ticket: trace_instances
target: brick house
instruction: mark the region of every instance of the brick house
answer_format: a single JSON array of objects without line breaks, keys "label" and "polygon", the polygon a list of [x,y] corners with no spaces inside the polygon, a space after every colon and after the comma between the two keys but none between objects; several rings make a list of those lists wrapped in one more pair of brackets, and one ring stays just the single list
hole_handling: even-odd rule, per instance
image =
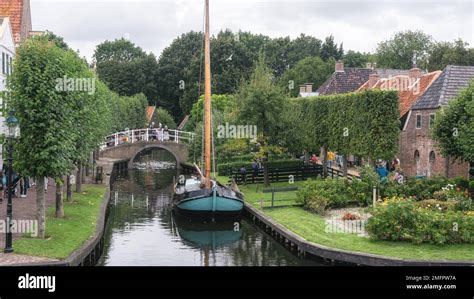
[{"label": "brick house", "polygon": [[462,66],[448,65],[431,85],[426,90],[413,105],[409,111],[406,117],[399,141],[400,149],[400,160],[401,166],[407,176],[430,176],[440,175],[451,177],[461,176],[468,177],[469,173],[469,163],[466,162],[454,161],[448,157],[443,157],[436,146],[435,142],[430,135],[430,130],[436,113],[439,108],[446,105],[449,101],[457,96],[460,91],[467,86],[470,81],[474,78],[474,66]]},{"label": "brick house", "polygon": [[[351,67],[344,67],[344,63],[340,61],[335,62],[335,71],[316,91],[316,95],[325,95],[345,93],[357,91],[362,85],[368,81],[370,75],[375,74],[380,78],[388,78],[400,75],[408,75],[408,70],[393,69],[373,68],[369,67],[365,68]],[[300,93],[305,92],[309,92],[308,90],[304,90],[300,86]]]}]

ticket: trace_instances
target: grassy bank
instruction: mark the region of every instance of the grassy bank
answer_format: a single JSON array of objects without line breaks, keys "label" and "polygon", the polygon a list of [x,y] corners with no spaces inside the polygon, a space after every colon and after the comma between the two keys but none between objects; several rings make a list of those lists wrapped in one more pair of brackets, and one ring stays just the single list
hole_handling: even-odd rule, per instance
[{"label": "grassy bank", "polygon": [[[301,207],[282,207],[274,209],[264,208],[268,207],[271,200],[271,193],[261,193],[262,187],[261,185],[257,191],[256,185],[248,185],[246,186],[238,186],[245,195],[246,202],[260,209],[260,200],[263,199],[264,205],[263,212],[293,232],[312,242],[330,247],[352,251],[409,259],[434,260],[474,260],[474,244],[435,245],[427,244],[418,245],[407,242],[373,241],[368,238],[359,236],[355,234],[331,233],[325,233],[326,226],[324,218],[316,214],[310,212]],[[295,204],[296,192],[294,192],[277,193],[277,197],[285,204]],[[288,186],[288,183],[272,183],[274,187]],[[297,182],[292,186],[301,184],[301,182]]]},{"label": "grassy bank", "polygon": [[63,259],[69,256],[72,252],[78,248],[95,233],[97,220],[99,215],[99,210],[107,187],[100,185],[83,185],[83,192],[80,194],[73,193],[73,203],[64,203],[65,218],[59,219],[54,217],[54,206],[48,208],[47,212],[46,227],[46,239],[40,239],[25,237],[15,240],[13,245],[16,253],[21,254],[46,257],[50,258]]}]

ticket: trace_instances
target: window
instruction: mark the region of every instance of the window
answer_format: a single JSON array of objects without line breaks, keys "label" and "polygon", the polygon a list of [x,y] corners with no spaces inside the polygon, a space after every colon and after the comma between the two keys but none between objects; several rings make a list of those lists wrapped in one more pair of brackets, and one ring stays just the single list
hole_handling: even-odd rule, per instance
[{"label": "window", "polygon": [[421,114],[417,114],[416,117],[416,127],[417,129],[421,129],[422,125],[422,116]]},{"label": "window", "polygon": [[5,53],[2,52],[2,74],[6,74],[6,60]]},{"label": "window", "polygon": [[13,57],[10,56],[9,61],[10,69],[10,73],[8,74],[12,74],[13,70]]},{"label": "window", "polygon": [[433,113],[429,115],[429,128],[432,128],[433,124],[434,126],[435,114]]},{"label": "window", "polygon": [[418,163],[420,158],[420,155],[418,150],[415,150],[414,157],[415,163]]},{"label": "window", "polygon": [[433,151],[431,151],[429,155],[429,161],[430,163],[434,163],[436,156],[435,157],[435,152]]}]

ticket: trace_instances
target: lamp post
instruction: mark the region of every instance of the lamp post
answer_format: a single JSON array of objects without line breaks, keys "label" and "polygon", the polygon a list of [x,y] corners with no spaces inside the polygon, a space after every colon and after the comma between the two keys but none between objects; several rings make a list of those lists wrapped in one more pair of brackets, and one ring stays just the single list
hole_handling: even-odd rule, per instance
[{"label": "lamp post", "polygon": [[6,233],[6,238],[4,252],[9,253],[13,252],[12,241],[12,234],[11,230],[12,222],[12,176],[13,169],[12,165],[13,159],[13,140],[19,136],[19,123],[17,119],[14,115],[16,110],[9,110],[9,115],[6,120],[7,129],[8,145],[8,150],[7,148],[8,156],[8,164],[7,187],[8,192],[7,215],[7,225],[8,229]]}]

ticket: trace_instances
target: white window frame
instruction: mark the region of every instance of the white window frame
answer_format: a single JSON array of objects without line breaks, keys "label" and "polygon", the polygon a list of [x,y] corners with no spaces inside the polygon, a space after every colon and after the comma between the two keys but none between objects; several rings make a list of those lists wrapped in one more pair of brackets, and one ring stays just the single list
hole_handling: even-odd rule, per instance
[{"label": "white window frame", "polygon": [[[415,119],[415,128],[418,129],[422,129],[422,123],[423,125],[422,118],[422,114],[418,114],[420,113],[416,114]],[[418,116],[420,119],[420,126],[418,126]]]}]

